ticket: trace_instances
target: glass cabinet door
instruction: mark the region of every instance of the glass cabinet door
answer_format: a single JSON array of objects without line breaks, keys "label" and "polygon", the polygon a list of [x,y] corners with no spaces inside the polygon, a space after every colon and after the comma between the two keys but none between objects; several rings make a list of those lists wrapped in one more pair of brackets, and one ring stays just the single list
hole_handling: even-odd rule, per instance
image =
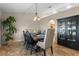
[{"label": "glass cabinet door", "polygon": [[67,20],[66,25],[66,30],[67,28],[66,32],[66,36],[68,41],[72,41],[75,42],[76,40],[76,22],[77,21],[73,20],[69,19],[71,20]]},{"label": "glass cabinet door", "polygon": [[61,40],[65,40],[65,21],[64,20],[60,20],[58,23],[58,36]]},{"label": "glass cabinet door", "polygon": [[76,41],[76,20],[72,20],[72,34],[71,32],[72,36],[72,40],[75,41]]}]

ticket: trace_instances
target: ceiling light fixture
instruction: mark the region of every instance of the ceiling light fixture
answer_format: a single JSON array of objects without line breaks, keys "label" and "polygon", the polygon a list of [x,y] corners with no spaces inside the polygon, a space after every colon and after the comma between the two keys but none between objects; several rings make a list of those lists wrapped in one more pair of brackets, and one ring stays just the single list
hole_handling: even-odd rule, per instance
[{"label": "ceiling light fixture", "polygon": [[40,18],[38,15],[37,8],[38,4],[36,2],[35,7],[36,11],[35,12],[35,16],[33,20],[33,21],[37,21],[38,20],[39,22]]},{"label": "ceiling light fixture", "polygon": [[53,14],[56,14],[57,13],[56,9],[54,12],[53,10]]},{"label": "ceiling light fixture", "polygon": [[69,5],[68,4],[67,9],[69,9],[73,6]]}]

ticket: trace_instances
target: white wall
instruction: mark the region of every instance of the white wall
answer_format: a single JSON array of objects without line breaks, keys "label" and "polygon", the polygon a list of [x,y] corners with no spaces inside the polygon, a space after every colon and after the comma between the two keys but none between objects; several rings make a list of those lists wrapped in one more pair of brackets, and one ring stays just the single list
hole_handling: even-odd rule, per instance
[{"label": "white wall", "polygon": [[2,12],[0,10],[0,19],[1,21]]},{"label": "white wall", "polygon": [[0,11],[0,48],[1,46],[1,37],[2,33],[1,35],[2,31],[1,28],[2,30],[1,25],[1,19],[2,13]]},{"label": "white wall", "polygon": [[39,22],[34,22],[33,19],[33,14],[28,13],[30,14],[26,13],[3,13],[2,17],[4,21],[5,18],[6,20],[6,17],[10,16],[14,16],[16,20],[16,24],[15,24],[17,29],[17,33],[14,35],[14,39],[17,40],[23,40],[23,32],[22,31],[26,29],[39,29]]}]

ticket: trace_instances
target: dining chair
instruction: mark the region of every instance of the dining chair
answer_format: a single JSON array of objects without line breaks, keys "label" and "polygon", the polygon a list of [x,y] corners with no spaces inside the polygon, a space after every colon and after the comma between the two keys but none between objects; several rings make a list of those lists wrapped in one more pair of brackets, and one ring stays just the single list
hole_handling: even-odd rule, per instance
[{"label": "dining chair", "polygon": [[27,44],[26,45],[27,50],[30,50],[30,53],[31,55],[34,50],[35,52],[37,48],[36,43],[33,39],[30,32],[28,30],[25,35],[25,39]]},{"label": "dining chair", "polygon": [[37,46],[43,49],[44,53],[44,56],[46,56],[46,49],[51,48],[51,51],[53,55],[53,50],[52,46],[54,34],[54,29],[47,29],[45,34],[44,41],[42,42],[38,41]]}]

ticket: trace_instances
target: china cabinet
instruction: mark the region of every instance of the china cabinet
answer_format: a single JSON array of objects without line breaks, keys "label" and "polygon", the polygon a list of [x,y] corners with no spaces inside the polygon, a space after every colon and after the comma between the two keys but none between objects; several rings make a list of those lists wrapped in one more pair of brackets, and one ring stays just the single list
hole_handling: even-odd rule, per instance
[{"label": "china cabinet", "polygon": [[57,43],[64,46],[77,50],[79,50],[79,15],[75,15],[77,16],[66,17],[66,18],[57,19]]}]

